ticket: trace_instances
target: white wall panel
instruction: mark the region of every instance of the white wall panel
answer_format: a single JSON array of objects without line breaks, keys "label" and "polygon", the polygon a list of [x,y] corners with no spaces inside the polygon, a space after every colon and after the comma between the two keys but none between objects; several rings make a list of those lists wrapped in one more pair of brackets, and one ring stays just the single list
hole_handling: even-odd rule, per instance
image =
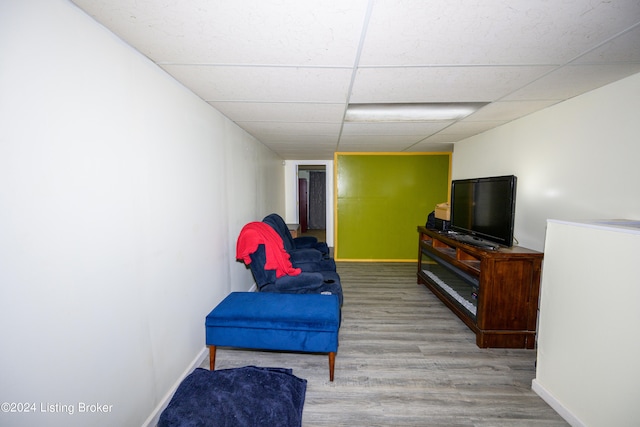
[{"label": "white wall panel", "polygon": [[637,426],[640,415],[640,389],[636,381],[640,376],[640,342],[635,339],[640,322],[640,313],[637,309],[637,302],[640,298],[640,272],[637,267],[637,255],[640,251],[640,223],[572,222],[549,220],[546,241],[545,265],[542,277],[536,377],[532,388],[574,426]]},{"label": "white wall panel", "polygon": [[[249,288],[253,279],[235,263],[235,235],[240,221],[284,205],[282,167],[279,158],[69,2],[62,0],[4,1],[0,7],[0,94],[0,324],[3,350],[0,355],[0,402],[35,402],[36,413],[0,413],[0,425],[23,426],[124,426],[141,425],[161,405],[181,378],[204,354],[204,319],[209,310],[232,289]],[[107,413],[80,413],[80,403],[103,404],[110,408]],[[40,405],[61,404],[67,413],[43,412]],[[247,172],[245,158],[253,161]]]}]

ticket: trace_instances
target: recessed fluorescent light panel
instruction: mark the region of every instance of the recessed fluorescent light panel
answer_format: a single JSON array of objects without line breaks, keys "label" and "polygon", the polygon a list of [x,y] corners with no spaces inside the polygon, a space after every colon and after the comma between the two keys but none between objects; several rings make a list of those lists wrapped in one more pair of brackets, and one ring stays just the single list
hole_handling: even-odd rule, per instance
[{"label": "recessed fluorescent light panel", "polygon": [[390,103],[372,104],[349,104],[345,117],[345,121],[352,122],[393,122],[416,121],[428,121],[459,120],[469,115],[488,103]]}]

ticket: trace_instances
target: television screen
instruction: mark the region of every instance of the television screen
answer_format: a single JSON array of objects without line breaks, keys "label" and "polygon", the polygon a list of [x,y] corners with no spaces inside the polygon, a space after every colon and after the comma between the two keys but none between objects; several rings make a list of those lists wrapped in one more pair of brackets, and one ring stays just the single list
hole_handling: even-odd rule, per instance
[{"label": "television screen", "polygon": [[486,241],[509,247],[513,245],[513,232],[515,213],[515,204],[517,179],[514,175],[506,176],[458,180],[452,181],[451,200],[451,230],[475,237],[479,242]]}]

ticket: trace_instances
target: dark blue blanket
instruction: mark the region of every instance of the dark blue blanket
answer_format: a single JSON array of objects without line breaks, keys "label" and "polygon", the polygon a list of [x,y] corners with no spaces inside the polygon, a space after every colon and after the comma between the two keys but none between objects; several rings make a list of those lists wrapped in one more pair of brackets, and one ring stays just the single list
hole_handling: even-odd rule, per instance
[{"label": "dark blue blanket", "polygon": [[292,369],[249,367],[211,371],[199,368],[186,377],[179,386],[166,409],[162,412],[157,427],[210,427],[290,426],[301,427],[307,380],[292,375]]}]

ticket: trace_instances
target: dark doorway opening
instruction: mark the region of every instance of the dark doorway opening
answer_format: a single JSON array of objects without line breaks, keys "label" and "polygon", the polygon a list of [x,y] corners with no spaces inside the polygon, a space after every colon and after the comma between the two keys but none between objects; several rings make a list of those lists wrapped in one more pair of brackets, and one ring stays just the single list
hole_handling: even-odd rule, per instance
[{"label": "dark doorway opening", "polygon": [[298,165],[298,209],[300,226],[302,234],[311,234],[318,238],[322,241],[326,241],[326,169],[325,165]]}]

